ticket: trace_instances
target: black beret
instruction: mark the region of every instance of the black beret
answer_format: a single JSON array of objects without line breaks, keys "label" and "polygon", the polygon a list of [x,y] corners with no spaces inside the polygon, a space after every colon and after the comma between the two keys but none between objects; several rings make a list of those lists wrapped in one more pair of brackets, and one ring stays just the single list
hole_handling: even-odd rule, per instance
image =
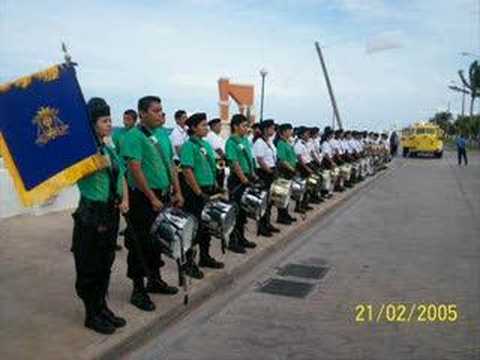
[{"label": "black beret", "polygon": [[262,130],[266,129],[272,126],[275,126],[275,123],[273,119],[268,119],[261,122],[260,121],[259,128]]},{"label": "black beret", "polygon": [[103,98],[96,97],[92,97],[88,102],[87,105],[88,111],[90,118],[91,121],[95,123],[99,117],[108,116],[110,116],[110,108],[109,106]]},{"label": "black beret", "polygon": [[206,113],[195,113],[189,117],[186,122],[186,124],[191,130],[194,126],[195,127],[201,122],[207,119],[207,117]]},{"label": "black beret", "polygon": [[288,123],[284,123],[284,124],[279,125],[278,130],[279,132],[283,132],[284,131],[293,129],[292,125]]},{"label": "black beret", "polygon": [[333,134],[333,132],[334,132],[330,126],[328,126],[324,128],[324,134],[328,136],[329,135]]},{"label": "black beret", "polygon": [[210,127],[211,127],[221,122],[221,119],[219,118],[213,118],[215,119],[211,119],[208,123]]},{"label": "black beret", "polygon": [[299,136],[301,136],[308,132],[310,132],[310,128],[304,126],[300,126],[297,130],[298,137]]}]

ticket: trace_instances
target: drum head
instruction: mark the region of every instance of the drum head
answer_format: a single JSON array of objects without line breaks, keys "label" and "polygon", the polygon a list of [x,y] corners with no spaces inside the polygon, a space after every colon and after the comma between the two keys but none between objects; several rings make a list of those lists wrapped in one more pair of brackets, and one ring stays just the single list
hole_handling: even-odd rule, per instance
[{"label": "drum head", "polygon": [[195,238],[198,227],[196,219],[192,216],[177,208],[167,208],[160,212],[153,224],[151,230],[153,245],[159,248],[161,252],[175,259],[179,259],[184,253],[192,247],[193,239]]}]

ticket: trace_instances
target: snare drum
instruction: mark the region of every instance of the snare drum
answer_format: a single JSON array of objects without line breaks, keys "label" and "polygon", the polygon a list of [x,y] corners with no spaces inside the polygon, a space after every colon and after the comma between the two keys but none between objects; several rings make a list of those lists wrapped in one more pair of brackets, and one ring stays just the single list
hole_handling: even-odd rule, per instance
[{"label": "snare drum", "polygon": [[272,183],[270,190],[270,198],[273,205],[280,209],[284,209],[288,207],[290,200],[292,189],[292,181],[287,179],[279,178]]},{"label": "snare drum", "polygon": [[335,185],[338,185],[339,188],[343,188],[344,184],[344,178],[341,176],[340,169],[337,165],[331,172],[332,180]]},{"label": "snare drum", "polygon": [[152,226],[150,232],[154,246],[159,248],[162,253],[174,259],[183,259],[185,252],[191,248],[198,229],[198,223],[194,216],[186,213],[180,209],[174,208],[165,208],[159,213]]},{"label": "snare drum", "polygon": [[330,172],[331,171],[325,170],[319,173],[322,179],[322,190],[327,193],[329,193],[333,191],[333,185],[332,178]]},{"label": "snare drum", "polygon": [[307,179],[306,185],[307,187],[307,191],[315,196],[320,195],[322,182],[320,176],[319,176],[315,174],[311,174]]},{"label": "snare drum", "polygon": [[349,182],[351,177],[351,165],[347,164],[345,164],[341,166],[340,169],[341,176],[343,177],[346,182]]},{"label": "snare drum", "polygon": [[246,212],[247,216],[253,219],[258,220],[264,215],[267,209],[268,205],[268,193],[264,190],[258,188],[252,187],[248,187],[244,192],[241,198],[240,203],[242,209]]},{"label": "snare drum", "polygon": [[292,183],[292,195],[291,195],[293,200],[298,201],[302,199],[306,191],[306,180],[301,178],[297,176],[293,178]]},{"label": "snare drum", "polygon": [[208,201],[202,210],[201,217],[202,223],[208,230],[212,236],[221,239],[225,239],[230,235],[234,228],[236,220],[237,206],[222,199],[216,199]]}]

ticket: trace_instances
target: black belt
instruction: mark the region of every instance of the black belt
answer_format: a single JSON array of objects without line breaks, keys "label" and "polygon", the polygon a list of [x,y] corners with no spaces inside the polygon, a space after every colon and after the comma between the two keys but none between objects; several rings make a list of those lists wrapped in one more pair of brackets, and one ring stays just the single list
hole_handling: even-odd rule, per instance
[{"label": "black belt", "polygon": [[[167,195],[170,192],[166,190],[154,189],[152,188],[151,190],[156,194],[162,196],[162,197]],[[139,193],[144,194],[140,189],[136,188],[128,187],[129,191],[132,193]]]}]

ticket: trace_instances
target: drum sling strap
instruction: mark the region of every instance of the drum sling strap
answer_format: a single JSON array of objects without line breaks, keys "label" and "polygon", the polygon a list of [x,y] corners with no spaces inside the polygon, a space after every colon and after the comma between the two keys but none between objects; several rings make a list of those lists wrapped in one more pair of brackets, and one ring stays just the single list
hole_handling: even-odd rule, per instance
[{"label": "drum sling strap", "polygon": [[207,150],[200,140],[193,136],[191,136],[190,139],[191,142],[196,145],[200,148],[200,153],[206,160],[215,178],[216,172],[216,160],[210,156],[209,152]]},{"label": "drum sling strap", "polygon": [[166,169],[168,178],[169,178],[169,182],[172,183],[171,165],[169,161],[167,160],[166,156],[159,143],[153,134],[147,129],[143,126],[139,126],[140,131],[146,136],[150,143],[154,145],[160,157],[162,162]]},{"label": "drum sling strap", "polygon": [[119,174],[119,167],[117,163],[114,159],[114,155],[105,145],[101,145],[99,150],[101,154],[105,156],[109,156],[111,165],[107,167],[107,171],[109,179],[109,202],[113,201],[114,202],[119,202],[120,200],[118,195],[118,191],[117,186]]}]

